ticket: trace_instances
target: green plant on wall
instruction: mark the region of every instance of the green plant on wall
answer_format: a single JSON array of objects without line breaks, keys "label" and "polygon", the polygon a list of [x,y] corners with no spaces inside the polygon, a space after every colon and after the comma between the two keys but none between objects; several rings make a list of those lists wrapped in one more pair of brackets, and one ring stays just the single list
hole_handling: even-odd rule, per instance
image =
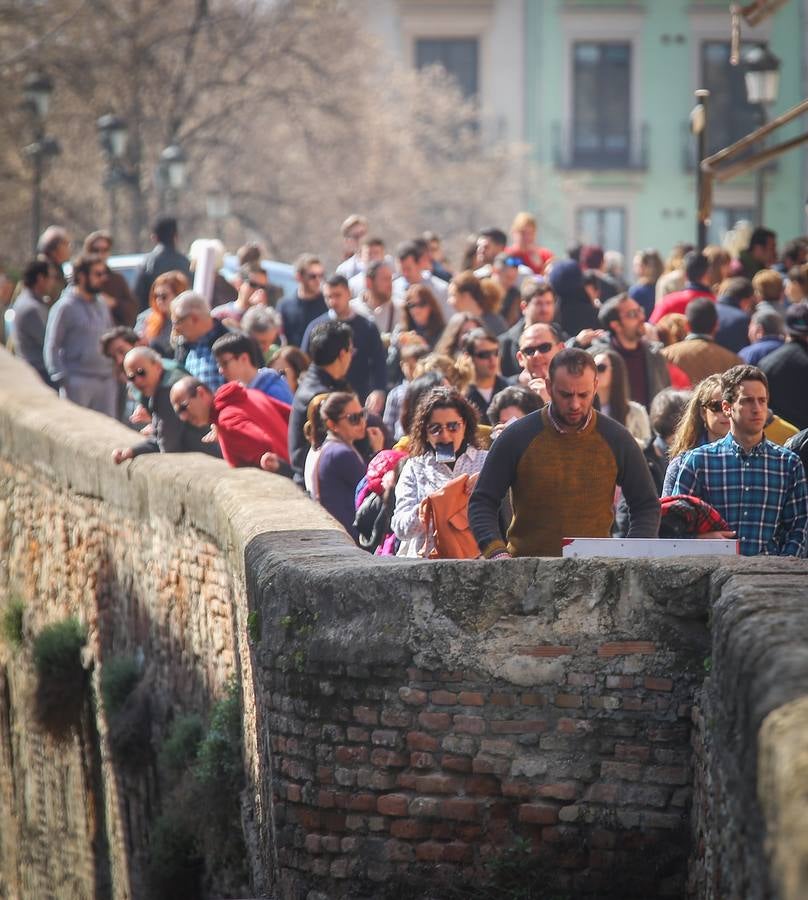
[{"label": "green plant on wall", "polygon": [[12,597],[9,603],[3,611],[0,617],[0,631],[5,641],[10,645],[14,647],[20,647],[23,642],[23,625],[24,603],[19,597]]},{"label": "green plant on wall", "polygon": [[201,882],[204,869],[204,862],[197,839],[188,824],[179,815],[175,814],[160,816],[153,824],[150,831],[148,872],[151,889],[150,896],[156,900],[195,900],[202,895]]},{"label": "green plant on wall", "polygon": [[133,657],[117,656],[105,661],[101,670],[101,690],[105,712],[111,717],[120,711],[137,684],[141,676],[140,668]]},{"label": "green plant on wall", "polygon": [[195,713],[190,713],[175,718],[160,751],[160,765],[171,772],[175,778],[197,760],[199,749],[205,733],[204,725],[201,717]]},{"label": "green plant on wall", "polygon": [[45,627],[36,637],[33,644],[33,658],[37,676],[37,688],[35,697],[37,717],[43,726],[57,736],[64,736],[78,721],[86,695],[87,675],[81,663],[81,652],[86,640],[85,627],[74,618],[69,618]]}]

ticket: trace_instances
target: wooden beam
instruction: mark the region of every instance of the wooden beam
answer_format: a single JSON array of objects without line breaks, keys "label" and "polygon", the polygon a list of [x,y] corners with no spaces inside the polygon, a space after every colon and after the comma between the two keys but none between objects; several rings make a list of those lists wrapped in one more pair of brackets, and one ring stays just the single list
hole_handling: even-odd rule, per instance
[{"label": "wooden beam", "polygon": [[753,171],[770,160],[808,141],[808,132],[762,151],[746,159],[722,168],[714,169],[711,174],[719,181],[725,181],[748,172]]}]

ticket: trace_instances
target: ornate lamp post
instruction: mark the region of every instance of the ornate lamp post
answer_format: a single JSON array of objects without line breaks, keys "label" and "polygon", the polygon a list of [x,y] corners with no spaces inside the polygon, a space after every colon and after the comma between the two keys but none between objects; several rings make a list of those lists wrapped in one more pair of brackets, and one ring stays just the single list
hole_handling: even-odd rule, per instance
[{"label": "ornate lamp post", "polygon": [[135,186],[137,182],[137,175],[127,167],[125,161],[128,139],[128,130],[125,120],[113,114],[107,114],[97,119],[97,127],[100,145],[106,158],[107,172],[104,183],[109,195],[110,213],[110,229],[114,237],[117,232],[117,189],[120,184]]},{"label": "ornate lamp post", "polygon": [[60,153],[60,148],[57,140],[46,135],[45,124],[49,108],[50,100],[53,90],[53,82],[43,73],[32,73],[24,81],[23,90],[25,101],[24,105],[32,121],[34,141],[22,149],[23,153],[30,159],[33,169],[32,188],[32,226],[33,244],[35,249],[41,229],[42,182],[46,161]]},{"label": "ornate lamp post", "polygon": [[161,208],[176,206],[179,194],[185,186],[187,177],[187,158],[182,148],[179,144],[174,143],[165,148],[161,154],[158,166],[157,177],[161,198]]},{"label": "ornate lamp post", "polygon": [[702,249],[706,246],[708,220],[706,213],[703,194],[703,174],[701,170],[701,162],[705,158],[707,130],[707,103],[710,91],[703,89],[699,89],[694,92],[698,102],[690,114],[690,127],[697,140],[696,181],[697,227],[697,248]]},{"label": "ornate lamp post", "polygon": [[[767,120],[767,107],[776,102],[779,91],[780,69],[780,60],[771,52],[765,43],[747,50],[743,57],[745,72],[745,84],[748,102],[760,106],[762,113],[762,126]],[[756,225],[764,225],[765,175],[763,167],[758,167],[756,174]]]}]

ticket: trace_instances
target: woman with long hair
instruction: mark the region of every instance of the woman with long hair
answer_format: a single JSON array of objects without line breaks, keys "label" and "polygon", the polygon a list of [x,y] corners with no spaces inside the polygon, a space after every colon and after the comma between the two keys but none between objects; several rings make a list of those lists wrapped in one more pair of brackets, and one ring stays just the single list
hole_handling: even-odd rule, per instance
[{"label": "woman with long hair", "polygon": [[605,349],[594,354],[598,381],[597,390],[601,413],[618,422],[630,432],[640,446],[644,448],[651,437],[651,429],[647,411],[642,405],[629,399],[630,390],[627,369],[623,358],[613,349]]},{"label": "woman with long hair", "polygon": [[309,367],[311,363],[310,357],[301,349],[292,345],[285,345],[279,349],[272,359],[270,366],[281,374],[286,380],[293,394],[296,393],[300,377]]},{"label": "woman with long hair", "polygon": [[445,327],[445,320],[439,304],[433,292],[426,284],[413,284],[406,290],[399,327],[394,332],[393,343],[398,345],[402,335],[415,334],[421,338],[433,350]]},{"label": "woman with long hair", "polygon": [[480,449],[477,431],[478,417],[475,408],[453,388],[436,387],[421,399],[416,409],[409,434],[409,458],[406,462],[396,486],[396,504],[391,523],[392,530],[401,543],[397,552],[399,556],[426,556],[432,548],[421,514],[423,500],[459,475],[479,473],[486,456],[486,451]]},{"label": "woman with long hair", "polygon": [[658,251],[653,248],[636,253],[633,262],[633,268],[636,280],[634,284],[628,290],[629,295],[642,307],[648,320],[655,306],[656,296],[656,283],[663,272],[664,264]]},{"label": "woman with long hair", "polygon": [[667,496],[671,494],[686,451],[723,438],[729,431],[730,423],[722,408],[721,375],[715,374],[706,377],[695,387],[677,428],[670,446],[670,460],[665,476],[662,495]]},{"label": "woman with long hair", "polygon": [[494,335],[498,335],[507,330],[507,323],[498,311],[498,305],[502,299],[502,294],[493,290],[486,291],[472,271],[468,270],[457,274],[449,283],[448,300],[451,307],[457,312],[466,312],[481,319],[485,328]]},{"label": "woman with long hair", "polygon": [[466,334],[478,328],[484,327],[483,318],[468,312],[460,312],[452,315],[439,341],[434,349],[437,354],[454,358],[460,354],[463,340]]},{"label": "woman with long hair", "polygon": [[163,358],[173,358],[174,352],[170,342],[172,327],[170,312],[171,301],[179,294],[189,289],[189,282],[184,272],[174,270],[162,274],[156,277],[150,290],[149,307],[138,315],[135,325],[135,332],[148,341],[148,345],[157,351]]},{"label": "woman with long hair", "polygon": [[[325,396],[316,408],[317,423],[311,431],[313,445],[318,451],[311,474],[311,495],[342,525],[356,542],[357,532],[354,524],[355,514],[355,495],[357,486],[366,473],[367,466],[364,457],[354,445],[367,434],[367,413],[356,395],[348,392],[335,392]],[[374,454],[383,448],[380,444],[372,447]]]}]

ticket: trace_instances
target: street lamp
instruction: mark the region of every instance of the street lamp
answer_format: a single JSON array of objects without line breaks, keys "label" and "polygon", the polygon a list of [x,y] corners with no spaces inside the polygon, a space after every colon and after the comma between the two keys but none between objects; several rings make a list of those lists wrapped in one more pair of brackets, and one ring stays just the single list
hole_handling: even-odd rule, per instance
[{"label": "street lamp", "polygon": [[206,198],[206,207],[207,215],[213,224],[217,237],[221,238],[222,221],[230,215],[230,201],[228,195],[221,191],[215,190],[207,193]]},{"label": "street lamp", "polygon": [[23,148],[24,155],[30,159],[33,168],[32,191],[32,222],[33,244],[35,249],[41,228],[41,208],[42,204],[41,187],[46,161],[60,153],[60,147],[57,139],[46,136],[45,129],[45,121],[49,110],[50,100],[53,90],[53,82],[43,73],[31,73],[23,82],[24,107],[31,118],[34,141]]},{"label": "street lamp", "polygon": [[125,164],[125,158],[128,141],[128,130],[125,120],[112,114],[106,114],[98,119],[96,125],[99,137],[99,142],[107,161],[107,172],[104,183],[109,193],[110,213],[110,229],[114,237],[117,232],[117,188],[119,184],[136,185],[138,181],[137,173],[130,170]]},{"label": "street lamp", "polygon": [[701,169],[701,162],[705,158],[707,130],[707,103],[710,93],[707,89],[699,89],[694,92],[698,102],[690,114],[690,127],[697,140],[696,183],[697,229],[697,245],[700,250],[705,247],[707,240],[707,230],[708,220],[705,214],[705,207],[703,195],[704,176]]},{"label": "street lamp", "polygon": [[[771,52],[765,43],[751,48],[744,53],[743,59],[745,70],[745,84],[748,103],[760,106],[762,117],[761,126],[767,123],[767,106],[776,102],[779,90],[780,70],[780,59]],[[764,225],[765,175],[763,167],[758,167],[756,174],[756,224],[760,226]]]},{"label": "street lamp", "polygon": [[158,168],[158,183],[163,201],[160,206],[165,206],[167,195],[172,205],[176,205],[178,193],[185,187],[187,172],[187,158],[180,144],[172,143],[161,152]]}]

